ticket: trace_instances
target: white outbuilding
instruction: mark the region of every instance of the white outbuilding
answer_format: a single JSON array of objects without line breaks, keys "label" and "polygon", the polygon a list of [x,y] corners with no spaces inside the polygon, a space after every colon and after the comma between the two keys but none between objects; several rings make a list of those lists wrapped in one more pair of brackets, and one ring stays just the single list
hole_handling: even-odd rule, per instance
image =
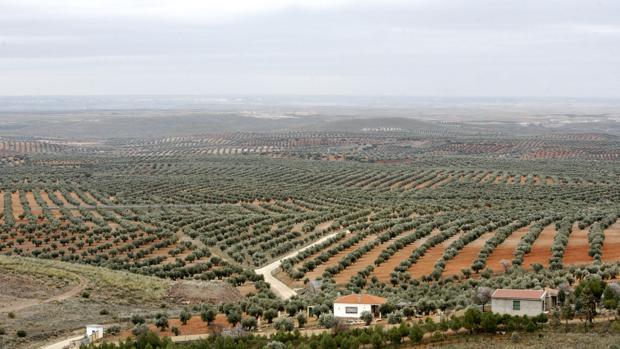
[{"label": "white outbuilding", "polygon": [[97,340],[103,338],[104,332],[104,327],[105,326],[96,324],[86,325],[86,336],[90,342],[96,341]]},{"label": "white outbuilding", "polygon": [[498,289],[491,295],[491,307],[493,313],[502,314],[536,316],[547,311],[546,299],[547,301],[547,292],[544,290],[527,290],[505,289]]},{"label": "white outbuilding", "polygon": [[335,300],[333,309],[335,317],[344,318],[360,318],[362,313],[366,310],[376,316],[380,316],[379,307],[387,302],[387,299],[381,297],[367,294],[352,294],[340,297]]}]

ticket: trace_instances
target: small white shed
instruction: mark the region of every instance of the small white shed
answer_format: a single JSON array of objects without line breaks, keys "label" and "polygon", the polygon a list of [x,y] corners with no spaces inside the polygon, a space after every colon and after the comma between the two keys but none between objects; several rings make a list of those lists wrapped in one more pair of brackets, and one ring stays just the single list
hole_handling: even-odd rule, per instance
[{"label": "small white shed", "polygon": [[103,338],[104,332],[104,327],[105,326],[96,324],[86,325],[86,336],[91,342],[99,339]]},{"label": "small white shed", "polygon": [[370,312],[375,316],[379,315],[379,307],[387,302],[387,299],[381,297],[367,294],[351,294],[337,298],[334,302],[334,316],[341,318],[360,318],[362,312],[366,311]]},{"label": "small white shed", "polygon": [[546,305],[547,292],[544,290],[527,290],[505,289],[498,289],[492,294],[491,303],[492,312],[499,314],[519,315],[536,316],[543,313],[547,310]]}]

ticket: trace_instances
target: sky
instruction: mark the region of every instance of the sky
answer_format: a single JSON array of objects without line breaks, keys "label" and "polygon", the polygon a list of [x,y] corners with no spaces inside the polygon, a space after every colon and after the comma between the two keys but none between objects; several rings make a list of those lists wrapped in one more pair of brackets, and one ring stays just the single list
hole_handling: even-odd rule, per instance
[{"label": "sky", "polygon": [[380,0],[5,0],[0,0],[0,95],[321,95],[470,97],[485,96],[579,97],[620,98],[620,0]]}]

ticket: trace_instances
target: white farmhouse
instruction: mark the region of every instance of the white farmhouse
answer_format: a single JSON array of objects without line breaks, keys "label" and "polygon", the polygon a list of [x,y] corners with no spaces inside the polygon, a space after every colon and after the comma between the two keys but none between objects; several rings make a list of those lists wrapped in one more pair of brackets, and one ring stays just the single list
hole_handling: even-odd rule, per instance
[{"label": "white farmhouse", "polygon": [[86,336],[90,343],[97,340],[103,338],[104,332],[104,326],[95,324],[91,324],[93,325],[87,325],[86,328]]},{"label": "white farmhouse", "polygon": [[492,295],[491,304],[492,312],[499,314],[519,315],[536,316],[547,311],[546,303],[547,297],[547,292],[544,290],[527,290],[505,289],[497,289]]},{"label": "white farmhouse", "polygon": [[388,301],[384,298],[367,294],[351,294],[337,298],[334,302],[334,316],[341,318],[360,318],[362,312],[366,311],[370,312],[375,316],[379,315],[380,317],[379,307]]}]

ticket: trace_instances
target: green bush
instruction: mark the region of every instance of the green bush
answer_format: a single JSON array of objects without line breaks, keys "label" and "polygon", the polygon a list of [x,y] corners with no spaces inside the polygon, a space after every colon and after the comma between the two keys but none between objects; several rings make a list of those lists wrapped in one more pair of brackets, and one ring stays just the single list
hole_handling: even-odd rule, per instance
[{"label": "green bush", "polygon": [[408,336],[410,340],[414,343],[420,343],[422,340],[425,332],[424,331],[419,325],[415,324],[410,327]]}]

